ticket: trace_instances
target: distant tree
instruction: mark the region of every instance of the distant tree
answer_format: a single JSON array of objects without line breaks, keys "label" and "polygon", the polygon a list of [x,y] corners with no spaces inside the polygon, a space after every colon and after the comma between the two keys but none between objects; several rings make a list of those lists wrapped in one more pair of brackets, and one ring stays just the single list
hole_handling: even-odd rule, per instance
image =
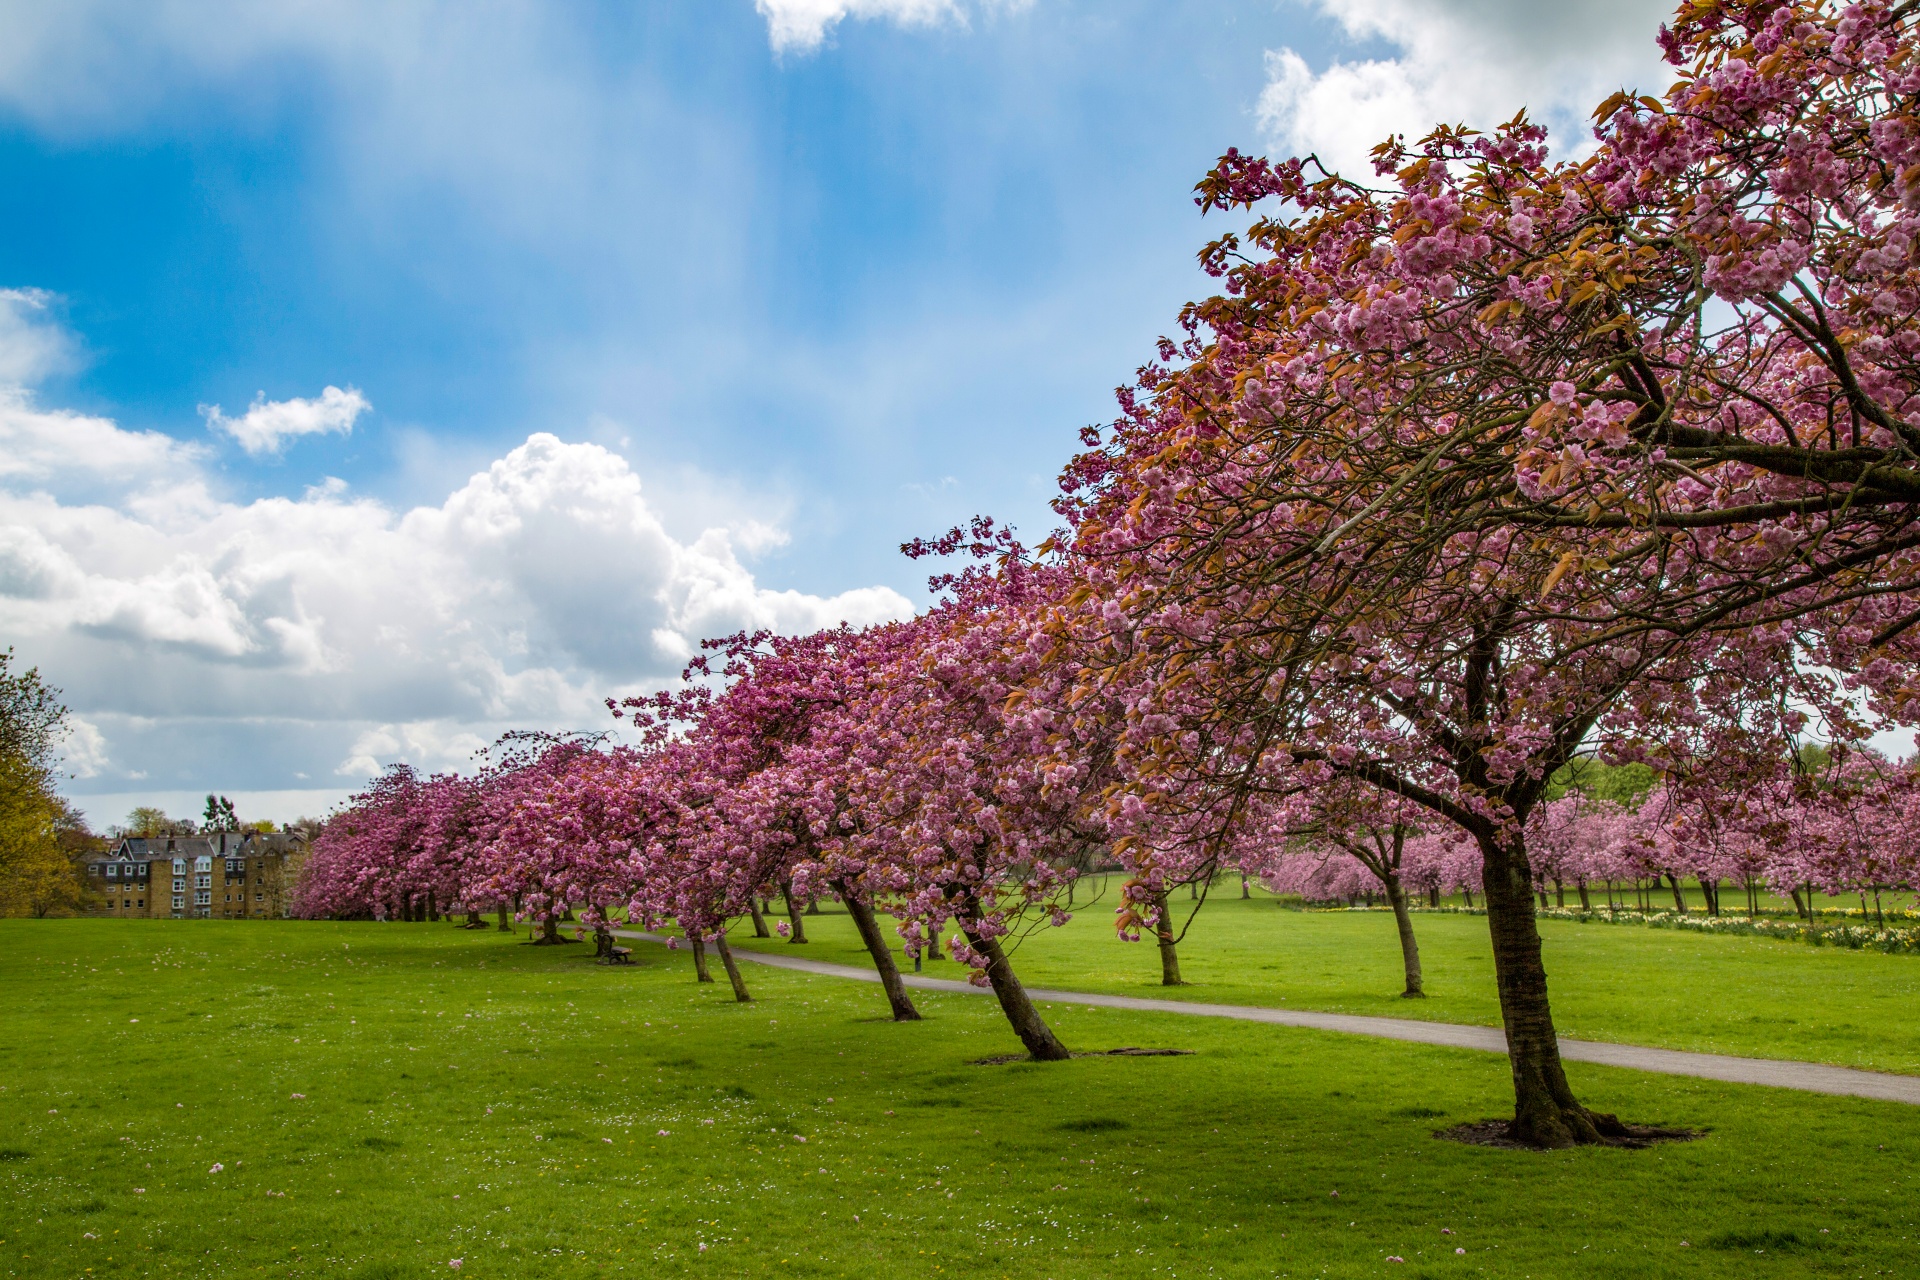
[{"label": "distant tree", "polygon": [[1637,762],[1620,765],[1610,765],[1590,757],[1580,757],[1570,762],[1555,776],[1547,798],[1558,799],[1570,790],[1576,790],[1593,799],[1606,801],[1624,808],[1636,808],[1661,778],[1651,766]]},{"label": "distant tree", "polygon": [[141,806],[133,809],[123,823],[111,828],[109,833],[116,836],[149,839],[194,835],[198,829],[192,819],[175,819],[168,816],[163,809],[153,806]]},{"label": "distant tree", "polygon": [[209,833],[236,833],[243,829],[232,802],[228,797],[209,794],[206,798],[200,830]]}]

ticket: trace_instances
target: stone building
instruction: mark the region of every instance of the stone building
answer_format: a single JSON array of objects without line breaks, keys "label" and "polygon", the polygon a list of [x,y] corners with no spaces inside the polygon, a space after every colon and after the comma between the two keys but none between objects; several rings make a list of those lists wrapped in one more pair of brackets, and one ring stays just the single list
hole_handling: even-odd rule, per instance
[{"label": "stone building", "polygon": [[291,889],[306,844],[291,833],[238,832],[186,837],[123,837],[108,853],[89,862],[89,885],[97,899],[90,915],[153,918],[276,918],[289,914]]}]

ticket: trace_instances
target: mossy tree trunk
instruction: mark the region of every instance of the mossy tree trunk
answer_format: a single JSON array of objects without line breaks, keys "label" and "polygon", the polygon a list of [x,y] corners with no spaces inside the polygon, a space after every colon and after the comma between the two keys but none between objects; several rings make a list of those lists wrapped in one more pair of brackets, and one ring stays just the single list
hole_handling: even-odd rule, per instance
[{"label": "mossy tree trunk", "polygon": [[898,1022],[920,1020],[921,1016],[908,995],[890,948],[882,932],[872,906],[847,885],[841,884],[839,892],[874,963],[891,1008],[893,1019]]},{"label": "mossy tree trunk", "polygon": [[1511,832],[1499,833],[1489,829],[1476,834],[1483,859],[1483,883],[1502,1014],[1515,1093],[1515,1115],[1508,1132],[1514,1140],[1541,1148],[1561,1148],[1600,1142],[1607,1137],[1624,1136],[1627,1130],[1614,1116],[1590,1111],[1578,1102],[1565,1077],[1549,1003],[1541,940],[1534,910],[1531,872],[1521,835]]},{"label": "mossy tree trunk", "polygon": [[986,961],[988,980],[1009,1023],[1032,1059],[1039,1061],[1060,1061],[1072,1056],[1047,1025],[1020,982],[996,939],[979,933],[977,921],[961,916],[958,922],[972,949]]},{"label": "mossy tree trunk", "polygon": [[748,991],[735,958],[727,942],[724,928],[716,933],[715,944],[725,970],[729,978],[736,1001],[740,1003],[752,1003],[752,998]]},{"label": "mossy tree trunk", "polygon": [[1154,930],[1162,968],[1162,986],[1184,985],[1180,970],[1176,939],[1172,927],[1170,906],[1167,893],[1163,890],[1151,896],[1157,915]]}]

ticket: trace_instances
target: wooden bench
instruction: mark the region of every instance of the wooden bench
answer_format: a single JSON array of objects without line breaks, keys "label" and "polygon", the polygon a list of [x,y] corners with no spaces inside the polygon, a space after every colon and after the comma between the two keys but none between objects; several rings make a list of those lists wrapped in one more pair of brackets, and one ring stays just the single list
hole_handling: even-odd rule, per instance
[{"label": "wooden bench", "polygon": [[612,946],[607,955],[601,962],[606,964],[617,965],[633,964],[631,947]]}]

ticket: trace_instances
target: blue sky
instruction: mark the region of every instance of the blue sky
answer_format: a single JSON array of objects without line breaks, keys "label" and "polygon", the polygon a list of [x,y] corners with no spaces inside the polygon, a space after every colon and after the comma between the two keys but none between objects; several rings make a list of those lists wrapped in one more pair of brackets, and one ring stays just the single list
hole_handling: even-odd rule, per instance
[{"label": "blue sky", "polygon": [[1349,162],[1389,128],[1420,129],[1440,116],[1492,122],[1527,101],[1574,139],[1585,107],[1621,82],[1663,85],[1650,40],[1661,6],[1571,3],[1542,14],[1511,0],[1098,0],[662,0],[648,4],[128,4],[0,5],[0,451],[0,629],[67,692],[78,718],[70,790],[103,823],[143,796],[174,806],[216,789],[266,817],[316,811],[392,758],[443,768],[510,725],[600,727],[597,698],[659,683],[700,635],[746,626],[877,620],[918,604],[921,571],[897,556],[898,542],[983,511],[1044,534],[1056,470],[1185,301],[1205,291],[1192,256],[1208,235],[1189,188],[1222,149],[1314,149]]}]

